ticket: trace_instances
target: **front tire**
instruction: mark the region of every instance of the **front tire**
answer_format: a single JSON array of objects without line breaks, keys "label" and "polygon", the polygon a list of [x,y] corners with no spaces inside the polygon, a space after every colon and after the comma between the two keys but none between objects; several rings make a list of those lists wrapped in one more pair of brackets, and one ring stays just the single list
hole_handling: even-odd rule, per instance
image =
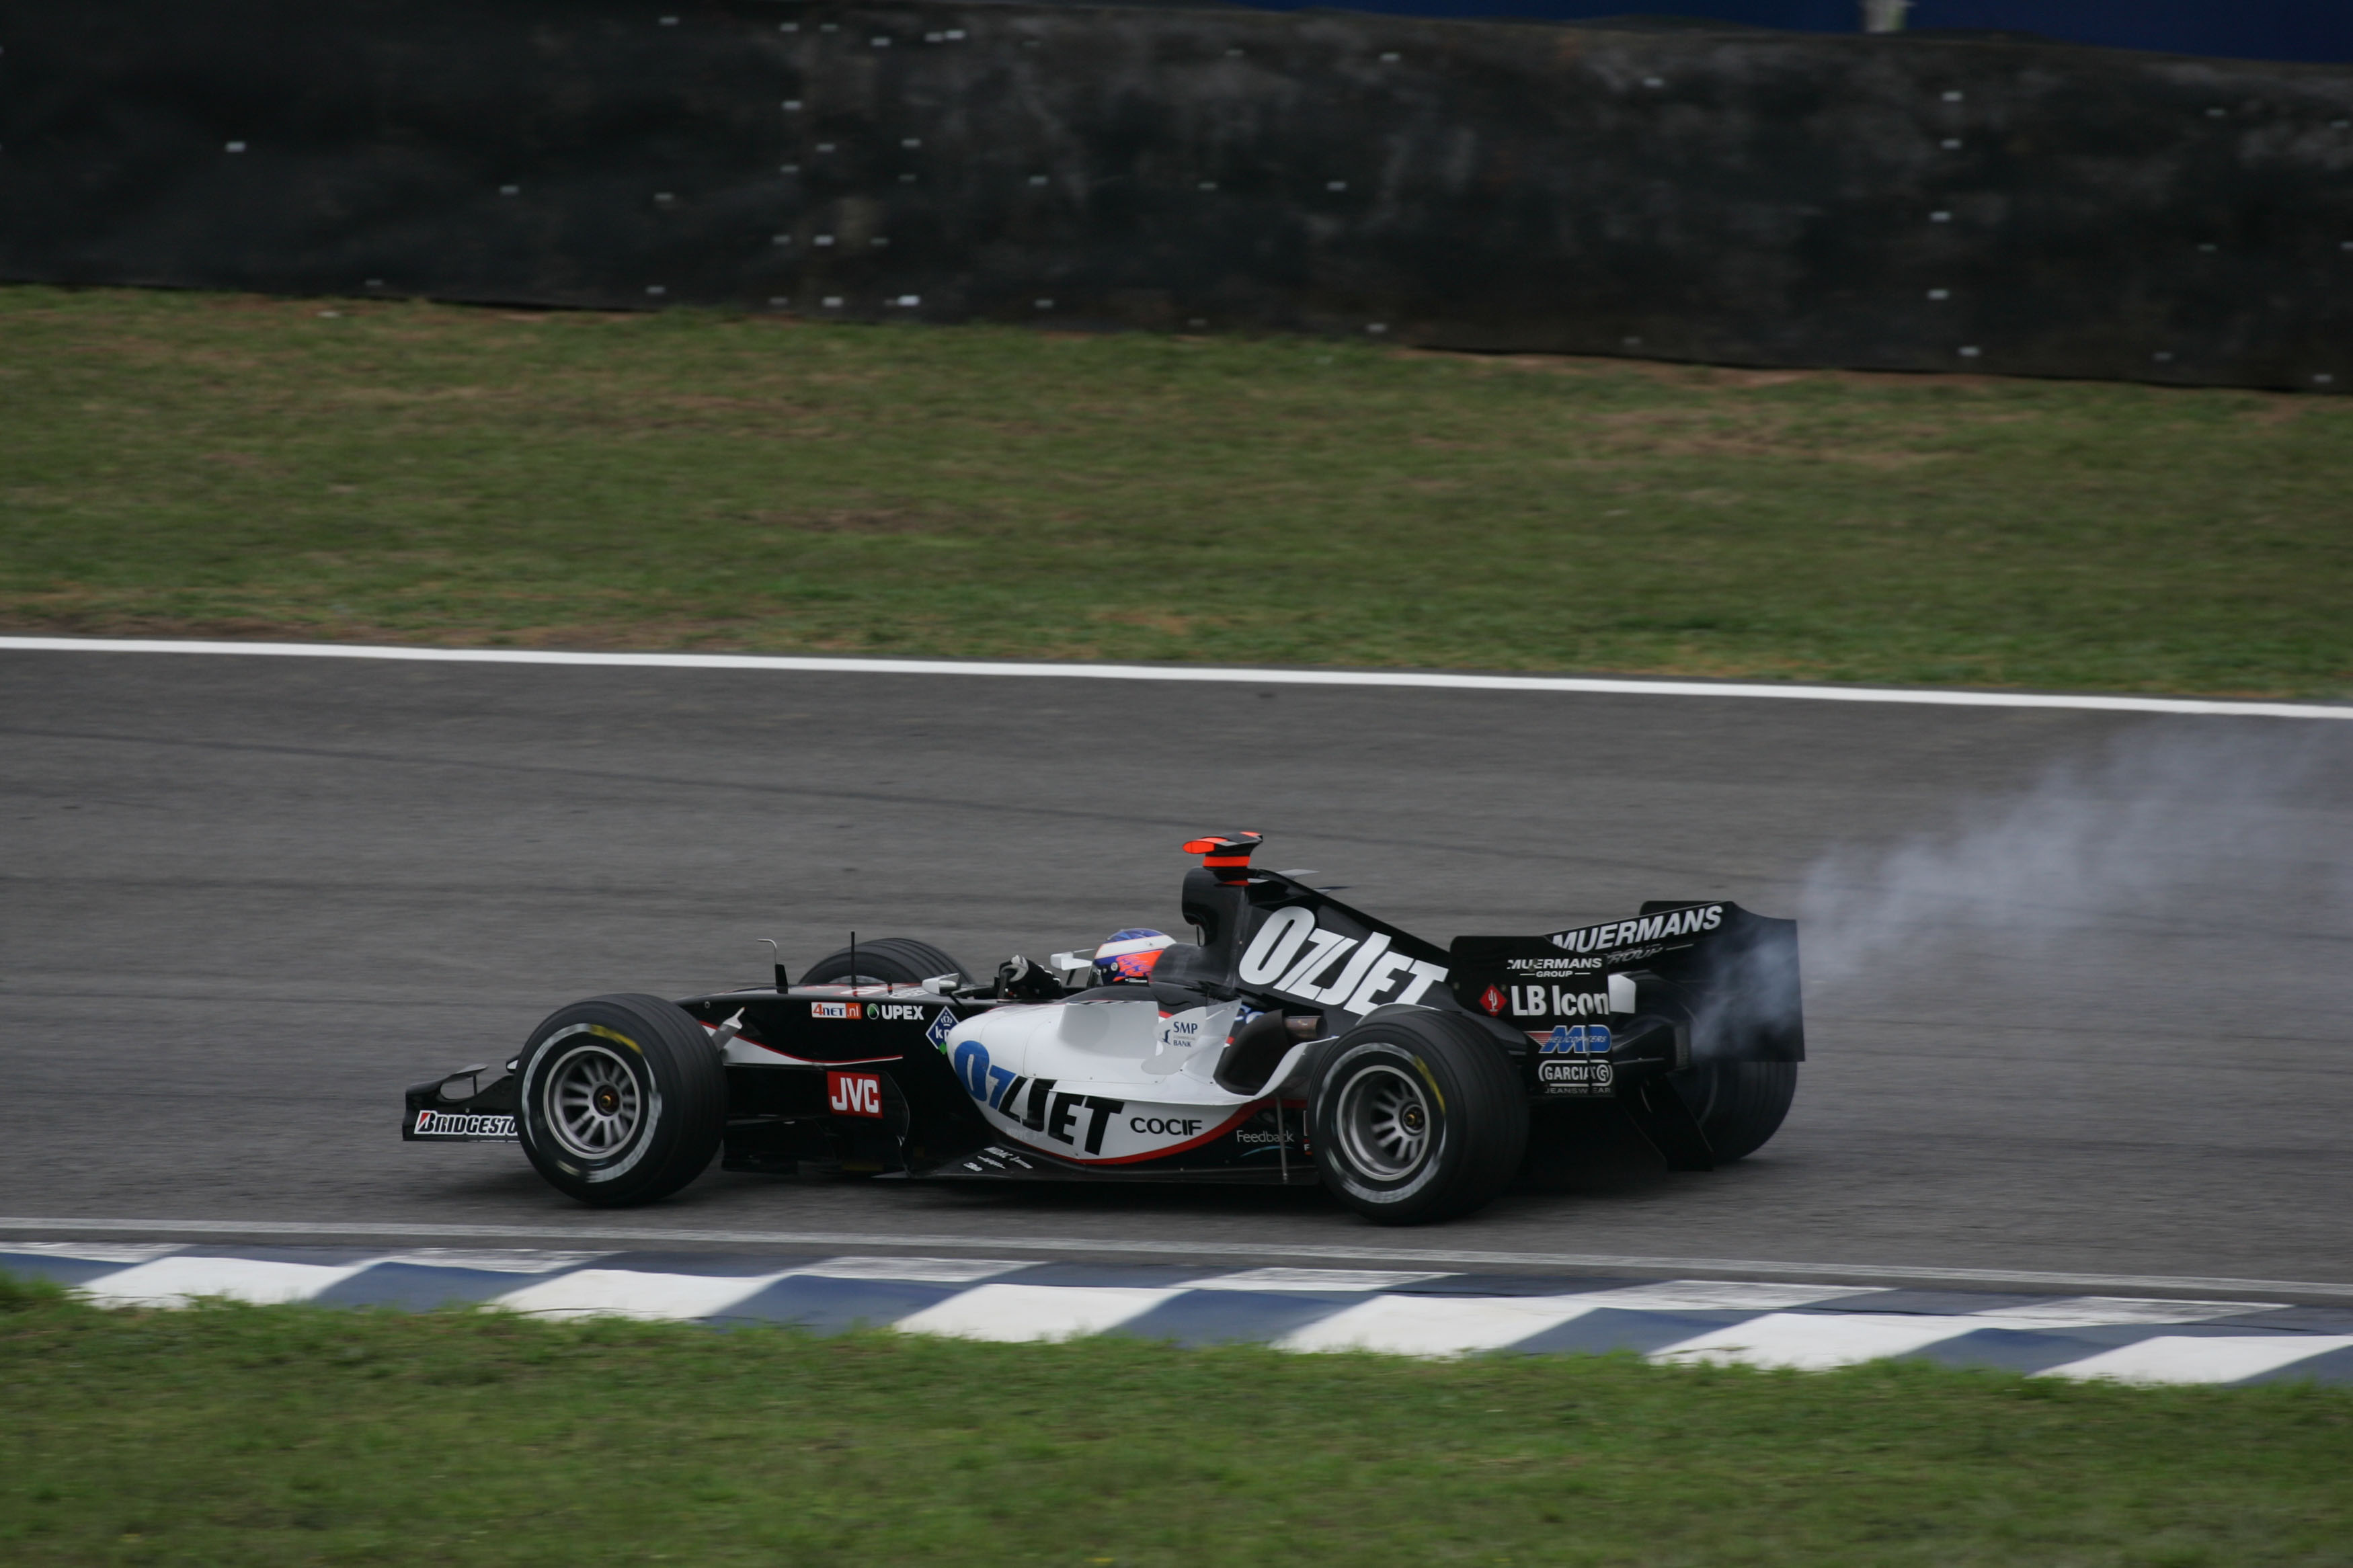
[{"label": "front tire", "polygon": [[1344,1205],[1378,1224],[1419,1224],[1455,1217],[1482,1206],[1501,1193],[1520,1165],[1526,1145],[1528,1119],[1524,1091],[1505,1053],[1469,1020],[1436,1011],[1417,1011],[1368,1021],[1335,1041],[1318,1066],[1310,1089],[1312,1138],[1322,1182]]},{"label": "front tire", "polygon": [[568,1196],[600,1207],[654,1202],[687,1185],[707,1168],[724,1133],[725,1072],[704,1028],[673,1003],[650,995],[616,994],[583,1001],[557,1011],[535,1030],[518,1060],[518,1127],[524,1152],[546,1181]]}]

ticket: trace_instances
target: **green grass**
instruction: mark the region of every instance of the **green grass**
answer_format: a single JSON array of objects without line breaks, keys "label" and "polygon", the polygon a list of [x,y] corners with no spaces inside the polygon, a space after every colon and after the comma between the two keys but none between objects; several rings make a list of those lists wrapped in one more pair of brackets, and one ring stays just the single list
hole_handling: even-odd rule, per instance
[{"label": "green grass", "polygon": [[0,624],[13,629],[578,647],[681,647],[1589,670],[2088,689],[2343,695],[2353,682],[2353,399],[1972,378],[1682,369],[1600,361],[1468,358],[1310,340],[1060,335],[1013,330],[834,327],[686,311],[629,317],[26,287],[0,289]]},{"label": "green grass", "polygon": [[1238,1349],[1190,1352],[1110,1338],[1041,1347],[600,1322],[560,1326],[495,1316],[218,1307],[178,1313],[103,1312],[0,1280],[0,1558],[16,1568],[64,1563],[686,1563],[881,1564],[1571,1564],[1762,1568],[2340,1564],[2353,1558],[2353,1394],[2308,1387],[2144,1391],[2019,1380],[1890,1364],[1822,1375],[1651,1368],[1629,1358],[1492,1358],[1451,1365]]}]

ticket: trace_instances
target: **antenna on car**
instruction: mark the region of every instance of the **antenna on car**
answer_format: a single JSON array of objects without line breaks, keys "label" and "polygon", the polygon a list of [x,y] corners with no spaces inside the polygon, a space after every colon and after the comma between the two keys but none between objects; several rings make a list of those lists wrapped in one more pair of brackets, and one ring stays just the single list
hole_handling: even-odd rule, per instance
[{"label": "antenna on car", "polygon": [[771,950],[773,972],[776,989],[781,993],[790,988],[786,968],[781,957],[780,946],[775,939],[754,939],[758,943],[768,946]]},{"label": "antenna on car", "polygon": [[850,961],[849,979],[849,986],[853,995],[857,994],[860,978],[860,973],[857,961],[856,938],[854,930],[849,932],[849,950]]}]

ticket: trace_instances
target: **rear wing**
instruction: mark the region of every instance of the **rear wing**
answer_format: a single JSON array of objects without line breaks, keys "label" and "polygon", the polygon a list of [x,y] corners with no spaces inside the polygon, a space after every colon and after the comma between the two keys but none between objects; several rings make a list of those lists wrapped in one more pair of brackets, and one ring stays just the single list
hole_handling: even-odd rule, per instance
[{"label": "rear wing", "polygon": [[1729,902],[1690,903],[1658,901],[1644,904],[1637,917],[1539,936],[1461,936],[1449,951],[1450,989],[1460,1006],[1535,1036],[1557,1029],[1625,1028],[1637,1020],[1660,1020],[1676,1030],[1678,1065],[1721,1060],[1799,1061],[1805,1058],[1796,921],[1759,916]]}]

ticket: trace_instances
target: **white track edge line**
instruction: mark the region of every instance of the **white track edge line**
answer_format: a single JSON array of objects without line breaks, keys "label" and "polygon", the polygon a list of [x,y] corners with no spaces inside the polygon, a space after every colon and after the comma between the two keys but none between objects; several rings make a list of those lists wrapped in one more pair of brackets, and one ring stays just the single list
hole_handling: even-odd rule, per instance
[{"label": "white track edge line", "polygon": [[2288,703],[2205,699],[1530,676],[1411,671],[1282,668],[639,652],[597,652],[157,639],[0,637],[0,651],[146,653],[557,666],[617,667],[846,674],[883,674],[1484,690],[1521,692],[1787,700],[2001,709],[2046,709],[2205,716],[2353,721],[2353,704]]},{"label": "white track edge line", "polygon": [[1954,1267],[1794,1263],[1767,1260],[1588,1253],[1548,1253],[1343,1246],[1102,1239],[1053,1237],[962,1237],[859,1232],[701,1230],[689,1228],[525,1226],[435,1223],[249,1221],[0,1216],[0,1230],[141,1232],[176,1235],[356,1237],[462,1237],[480,1239],[552,1239],[590,1244],[625,1241],[835,1248],[871,1247],[1060,1253],[1336,1260],[1595,1269],[1620,1268],[1667,1274],[1795,1275],[1848,1280],[1959,1281],[2042,1286],[2075,1290],[2116,1289],[2282,1293],[2353,1299],[2353,1283],[2170,1275],[2085,1273]]}]

